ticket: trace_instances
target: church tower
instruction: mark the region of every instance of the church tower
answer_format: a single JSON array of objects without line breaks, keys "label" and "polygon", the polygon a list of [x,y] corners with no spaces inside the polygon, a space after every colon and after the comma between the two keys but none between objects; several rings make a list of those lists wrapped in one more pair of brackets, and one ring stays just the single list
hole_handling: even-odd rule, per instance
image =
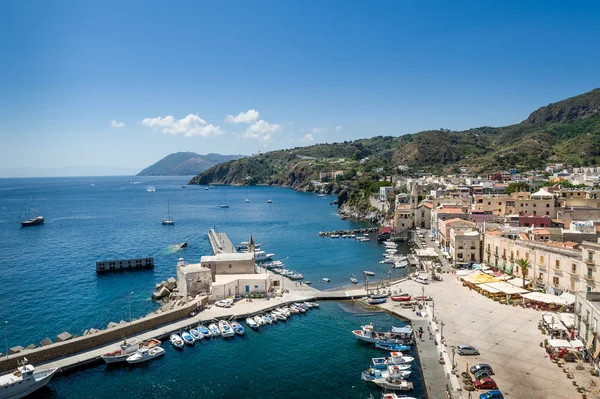
[{"label": "church tower", "polygon": [[417,222],[417,217],[418,197],[417,184],[413,182],[412,186],[409,199],[410,199],[411,219],[410,224],[410,228],[413,228],[418,225]]},{"label": "church tower", "polygon": [[255,249],[255,244],[252,236],[251,234],[248,243],[248,252],[254,255]]}]

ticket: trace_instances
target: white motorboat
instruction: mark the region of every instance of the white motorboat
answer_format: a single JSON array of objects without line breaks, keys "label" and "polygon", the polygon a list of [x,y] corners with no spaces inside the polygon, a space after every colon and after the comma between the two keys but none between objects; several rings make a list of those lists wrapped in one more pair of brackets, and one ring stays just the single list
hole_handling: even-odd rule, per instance
[{"label": "white motorboat", "polygon": [[387,258],[379,262],[381,264],[394,264],[394,259],[392,257],[388,257],[390,258]]},{"label": "white motorboat", "polygon": [[311,302],[312,307],[315,308],[320,308],[320,304],[317,302]]},{"label": "white motorboat", "polygon": [[393,268],[404,268],[408,266],[408,262],[406,261],[397,261],[396,263],[395,261]]},{"label": "white motorboat", "polygon": [[402,395],[400,396],[395,393],[391,392],[389,393],[382,393],[381,395],[381,399],[419,399],[415,397],[411,397],[404,395]]},{"label": "white motorboat", "polygon": [[230,337],[234,337],[235,333],[228,322],[224,320],[220,320],[218,324],[222,336],[226,338]]},{"label": "white motorboat", "polygon": [[386,249],[386,253],[389,254],[396,254],[397,252],[397,250],[395,249],[389,248],[391,249]]},{"label": "white motorboat", "polygon": [[300,310],[292,306],[288,306],[290,307],[288,308],[291,313],[299,314],[300,312]]},{"label": "white motorboat", "polygon": [[261,315],[262,319],[264,320],[266,324],[272,324],[273,322],[273,321],[269,315],[270,314],[263,314],[265,315]]},{"label": "white motorboat", "polygon": [[16,370],[6,375],[0,376],[0,398],[4,399],[21,398],[26,396],[48,384],[52,377],[58,370],[58,368],[43,369],[36,372],[34,365],[26,364],[27,360],[24,357],[22,363],[20,363]]},{"label": "white motorboat", "polygon": [[316,303],[314,302],[310,302],[304,301],[303,304],[309,308],[314,308]]},{"label": "white motorboat", "polygon": [[297,304],[294,304],[290,305],[291,310],[292,309],[295,309],[299,312],[301,313],[305,313],[306,311],[306,309],[302,307],[295,305]]},{"label": "white motorboat", "polygon": [[276,320],[287,321],[287,316],[280,312],[276,310],[273,310],[271,313],[278,319]]},{"label": "white motorboat", "polygon": [[281,313],[287,317],[290,317],[291,313],[289,310],[289,309],[282,307],[278,307],[276,310]]},{"label": "white motorboat", "polygon": [[402,352],[392,351],[391,353],[390,351],[390,356],[387,361],[388,361],[388,364],[399,365],[412,363],[414,361],[414,357],[408,356],[404,356]]},{"label": "white motorboat", "polygon": [[261,261],[270,260],[276,254],[268,253],[264,252],[266,251],[260,250],[255,250],[254,255],[255,253],[255,261]]},{"label": "white motorboat", "polygon": [[215,337],[220,336],[221,334],[221,332],[216,323],[211,323],[208,327],[209,331],[210,331],[212,336]]},{"label": "white motorboat", "polygon": [[255,315],[257,316],[254,316],[254,321],[260,326],[266,325],[266,323],[264,319],[259,315]]},{"label": "white motorboat", "polygon": [[209,338],[212,336],[210,331],[207,327],[202,324],[197,327],[197,330],[201,333],[204,338]]},{"label": "white motorboat", "polygon": [[247,319],[246,317],[246,322],[249,327],[253,329],[259,329],[260,326],[253,318],[249,317]]},{"label": "white motorboat", "polygon": [[330,279],[328,278],[323,278],[323,281],[326,282],[330,282]]},{"label": "white motorboat", "polygon": [[155,339],[151,339],[143,342],[141,345],[136,341],[123,341],[120,346],[120,349],[116,351],[104,354],[100,357],[107,363],[113,363],[126,361],[127,358],[141,349],[154,347],[155,346],[160,345],[160,341]]},{"label": "white motorboat", "polygon": [[375,276],[375,273],[370,271],[364,270],[363,273],[364,275],[369,276]]},{"label": "white motorboat", "polygon": [[134,354],[128,357],[126,361],[131,364],[140,363],[150,360],[154,359],[165,354],[165,350],[160,346],[156,346],[148,349],[140,349]]},{"label": "white motorboat", "polygon": [[353,273],[350,278],[350,280],[353,284],[357,284],[358,282],[358,281],[355,275]]},{"label": "white motorboat", "polygon": [[179,349],[182,349],[184,346],[184,342],[182,338],[177,334],[173,333],[170,337],[170,341],[172,345]]},{"label": "white motorboat", "polygon": [[380,387],[385,389],[397,391],[407,391],[413,389],[413,383],[402,379],[388,377],[386,378],[379,378],[372,381],[373,382]]}]

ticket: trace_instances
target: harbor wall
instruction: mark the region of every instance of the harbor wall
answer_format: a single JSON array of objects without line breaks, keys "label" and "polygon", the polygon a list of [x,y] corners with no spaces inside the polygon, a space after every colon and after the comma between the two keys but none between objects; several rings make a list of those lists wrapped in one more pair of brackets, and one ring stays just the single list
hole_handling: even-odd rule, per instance
[{"label": "harbor wall", "polygon": [[105,345],[123,340],[123,337],[129,337],[161,326],[176,321],[184,319],[201,304],[205,306],[208,302],[208,297],[204,296],[195,299],[188,304],[174,309],[157,314],[151,314],[141,319],[125,324],[91,334],[74,338],[70,340],[41,347],[31,350],[24,351],[5,357],[0,360],[0,373],[16,369],[19,360],[26,357],[31,364],[37,365],[41,363],[52,361],[99,347]]},{"label": "harbor wall", "polygon": [[96,264],[96,271],[98,274],[105,273],[134,270],[146,270],[154,268],[154,257],[147,257],[145,258],[137,258],[117,260],[97,261]]}]

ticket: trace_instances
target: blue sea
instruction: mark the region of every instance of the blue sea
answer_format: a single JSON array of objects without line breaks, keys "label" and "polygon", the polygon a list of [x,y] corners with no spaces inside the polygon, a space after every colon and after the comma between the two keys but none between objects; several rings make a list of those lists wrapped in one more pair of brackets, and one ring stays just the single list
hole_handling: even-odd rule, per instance
[{"label": "blue sea", "polygon": [[[182,257],[188,262],[197,262],[202,255],[211,254],[207,236],[210,227],[227,233],[234,244],[247,240],[250,235],[289,267],[303,273],[317,288],[327,289],[348,285],[351,273],[360,276],[365,268],[376,273],[374,280],[388,277],[389,267],[378,263],[382,258],[383,248],[374,241],[362,243],[349,239],[333,239],[318,236],[318,231],[369,227],[363,223],[342,220],[336,215],[335,196],[323,197],[282,188],[221,186],[206,191],[204,186],[185,186],[188,177],[79,177],[63,178],[0,179],[0,320],[6,320],[9,346],[34,344],[65,331],[78,335],[88,328],[104,328],[110,321],[128,320],[128,296],[134,319],[159,307],[149,299],[156,283],[175,275],[177,258]],[[286,324],[274,325],[240,339],[208,341],[179,353],[168,347],[165,358],[135,368],[98,366],[55,378],[40,395],[64,398],[131,397],[275,398],[280,397],[366,397],[379,391],[360,381],[360,373],[378,352],[370,346],[357,343],[349,331],[371,321],[385,329],[402,322],[385,313],[365,313],[360,306],[345,302],[331,302]],[[101,275],[95,273],[95,261],[147,256],[155,257],[155,270]],[[18,224],[24,201],[30,201],[34,196],[40,214],[45,217],[45,225],[23,228]],[[163,226],[160,221],[167,216],[168,203],[176,226]],[[418,375],[410,378],[417,386],[415,396],[422,391]],[[186,241],[189,247],[174,252],[173,245]],[[403,271],[391,270],[391,278],[399,276]],[[322,282],[323,277],[331,278],[331,283]],[[225,201],[230,208],[218,208]]]}]

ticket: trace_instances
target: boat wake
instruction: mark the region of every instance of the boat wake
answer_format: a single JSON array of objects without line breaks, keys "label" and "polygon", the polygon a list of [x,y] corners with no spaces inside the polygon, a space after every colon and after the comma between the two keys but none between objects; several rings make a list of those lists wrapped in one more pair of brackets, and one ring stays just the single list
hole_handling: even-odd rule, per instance
[{"label": "boat wake", "polygon": [[170,245],[164,249],[159,252],[158,255],[169,255],[177,252],[183,248],[187,247],[187,242],[186,242],[178,244],[172,245]]}]

